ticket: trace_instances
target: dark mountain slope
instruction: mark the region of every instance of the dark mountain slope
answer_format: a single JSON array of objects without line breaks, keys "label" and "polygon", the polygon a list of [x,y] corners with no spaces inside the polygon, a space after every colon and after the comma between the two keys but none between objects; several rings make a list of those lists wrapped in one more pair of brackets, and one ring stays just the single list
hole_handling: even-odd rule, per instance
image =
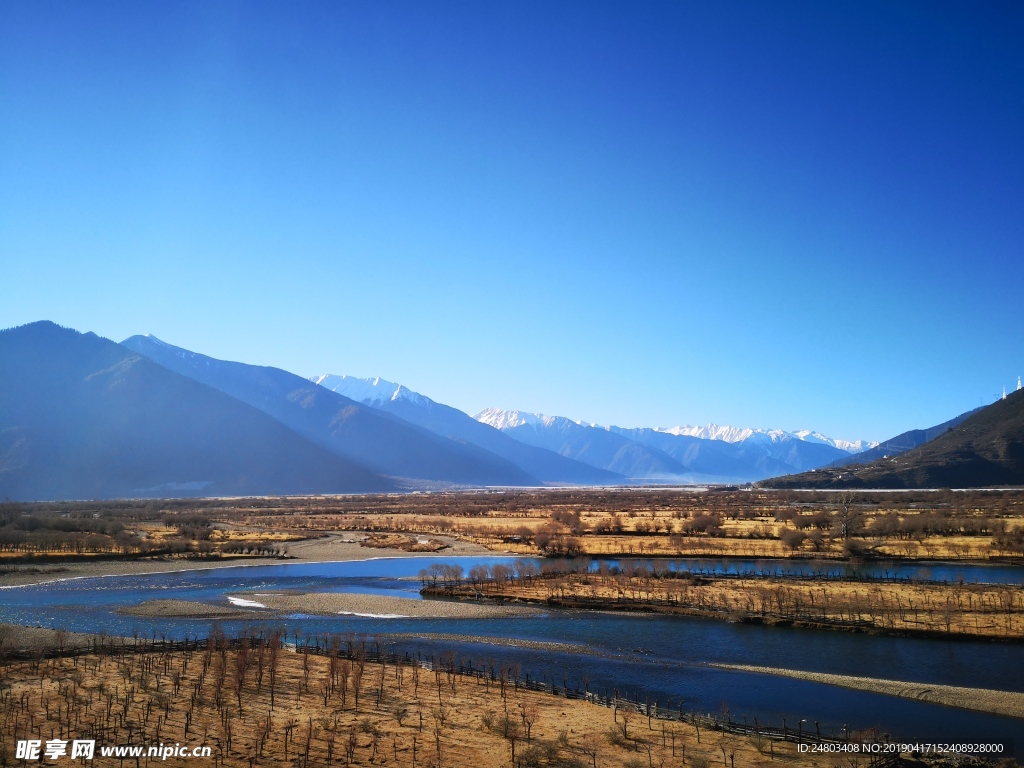
[{"label": "dark mountain slope", "polygon": [[874,487],[881,488],[959,488],[1020,485],[1024,484],[1024,391],[1019,391],[976,412],[957,426],[932,440],[895,457],[882,459],[869,463],[776,478],[763,483],[764,487],[783,488]]},{"label": "dark mountain slope", "polygon": [[121,344],[173,371],[211,386],[268,414],[307,439],[339,456],[358,461],[383,474],[426,481],[471,485],[538,485],[539,481],[512,463],[476,446],[443,437],[318,386],[304,378],[279,369],[219,360],[167,344],[151,336],[133,336]]},{"label": "dark mountain slope", "polygon": [[905,452],[934,439],[960,424],[982,408],[977,408],[962,414],[941,424],[925,429],[910,430],[881,443],[876,447],[834,462],[834,466],[845,466],[851,464],[864,464],[887,457],[891,457]]},{"label": "dark mountain slope", "polygon": [[245,495],[291,493],[319,493],[392,490],[395,484],[356,463],[342,459],[309,442],[260,411],[193,380],[180,376],[109,340],[42,322],[0,332],[0,499],[51,499],[202,495]]}]

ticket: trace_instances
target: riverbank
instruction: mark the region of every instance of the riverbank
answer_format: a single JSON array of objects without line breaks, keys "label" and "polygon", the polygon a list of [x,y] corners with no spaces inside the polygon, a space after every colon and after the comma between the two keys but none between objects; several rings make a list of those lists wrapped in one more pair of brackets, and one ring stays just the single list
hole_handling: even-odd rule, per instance
[{"label": "riverbank", "polygon": [[1024,693],[943,685],[899,681],[876,678],[830,674],[770,667],[718,663],[711,665],[719,669],[740,671],[787,677],[830,685],[940,704],[947,706],[1020,718],[1024,718]]},{"label": "riverbank", "polygon": [[[410,552],[399,548],[363,546],[359,540],[366,536],[362,533],[340,532],[289,544],[289,558],[251,557],[220,558],[214,559],[166,558],[127,560],[102,560],[83,562],[60,562],[49,565],[35,564],[0,574],[0,588],[30,585],[58,580],[204,570],[229,567],[247,567],[299,563],[356,561],[379,558],[424,556],[422,552]],[[476,544],[445,536],[436,536],[447,546],[437,554],[454,557],[469,556],[496,556],[502,554]]]}]

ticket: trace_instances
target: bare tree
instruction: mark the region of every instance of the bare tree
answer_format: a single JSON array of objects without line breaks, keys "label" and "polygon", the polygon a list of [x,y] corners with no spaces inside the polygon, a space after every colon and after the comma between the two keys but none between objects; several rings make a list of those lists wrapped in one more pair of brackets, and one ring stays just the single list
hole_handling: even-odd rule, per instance
[{"label": "bare tree", "polygon": [[621,726],[623,738],[628,739],[628,725],[635,713],[635,711],[629,704],[620,708],[618,712],[618,715],[621,720]]},{"label": "bare tree", "polygon": [[593,768],[597,768],[597,759],[601,749],[602,743],[600,737],[596,734],[588,734],[582,738],[579,747],[580,751],[586,756],[591,758],[592,762]]},{"label": "bare tree", "polygon": [[852,491],[843,491],[838,494],[837,501],[837,508],[834,516],[836,528],[843,541],[847,542],[863,523],[864,512],[862,508],[855,506],[856,496]]},{"label": "bare tree", "polygon": [[515,757],[516,743],[522,738],[522,730],[519,722],[505,715],[501,723],[502,736],[509,742],[511,753],[511,763],[514,768],[515,764]]}]

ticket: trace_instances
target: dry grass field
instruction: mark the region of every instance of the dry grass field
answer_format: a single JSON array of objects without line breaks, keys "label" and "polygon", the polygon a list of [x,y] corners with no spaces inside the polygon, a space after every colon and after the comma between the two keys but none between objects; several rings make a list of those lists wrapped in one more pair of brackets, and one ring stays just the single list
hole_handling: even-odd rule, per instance
[{"label": "dry grass field", "polygon": [[469,491],[334,497],[130,501],[52,504],[0,504],[0,559],[53,561],[71,557],[278,557],[288,555],[290,543],[331,532],[358,531],[373,535],[367,546],[396,546],[407,551],[437,551],[436,536],[454,537],[500,552],[545,556],[570,555],[652,557],[735,556],[757,558],[874,558],[982,561],[1024,559],[1024,491],[809,492],[725,489],[616,489]]},{"label": "dry grass field", "polygon": [[796,753],[794,744],[710,731],[679,722],[651,721],[637,714],[521,688],[506,674],[500,682],[411,666],[373,663],[356,652],[353,658],[298,653],[275,637],[259,645],[212,644],[208,649],[140,651],[127,647],[111,652],[4,663],[0,691],[0,765],[22,764],[13,757],[16,739],[97,739],[95,766],[137,764],[100,756],[100,746],[175,744],[212,747],[210,759],[139,759],[138,765],[210,764],[220,766],[286,765],[291,766],[376,765],[469,768],[562,766],[566,768],[631,768],[675,766],[809,766],[821,763]]},{"label": "dry grass field", "polygon": [[341,530],[455,536],[499,551],[525,555],[569,555],[654,557],[734,556],[760,558],[873,558],[986,561],[1024,558],[1024,492],[968,492],[845,493],[744,490],[634,489],[582,489],[574,490],[441,493],[318,500],[234,512],[233,518],[254,530],[333,531]]}]

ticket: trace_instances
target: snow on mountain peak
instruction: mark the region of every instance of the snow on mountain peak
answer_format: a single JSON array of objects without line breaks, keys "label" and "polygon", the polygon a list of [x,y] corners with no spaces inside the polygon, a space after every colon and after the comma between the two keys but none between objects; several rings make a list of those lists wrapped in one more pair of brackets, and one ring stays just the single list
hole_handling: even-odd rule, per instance
[{"label": "snow on mountain peak", "polygon": [[686,435],[706,439],[720,440],[733,443],[755,438],[775,443],[790,439],[829,445],[849,453],[857,453],[874,447],[878,444],[863,440],[852,441],[830,438],[816,431],[804,430],[789,432],[782,430],[769,430],[746,428],[737,428],[710,423],[705,426],[679,426],[671,428],[656,428],[657,431],[675,435]]},{"label": "snow on mountain peak", "polygon": [[[710,423],[704,426],[678,426],[670,428],[655,428],[654,431],[678,436],[689,436],[707,440],[718,440],[730,443],[749,441],[767,446],[794,440],[828,445],[848,453],[857,453],[873,447],[878,444],[863,440],[852,441],[830,438],[816,431],[804,430],[793,432],[776,429],[772,430],[732,427]],[[527,425],[539,430],[555,427],[564,430],[573,425],[611,430],[611,428],[565,418],[513,410],[489,408],[473,416],[479,421],[500,430],[507,430]]]},{"label": "snow on mountain peak", "polygon": [[731,443],[740,442],[752,436],[756,431],[749,428],[736,428],[709,423],[705,426],[679,426],[671,428],[655,428],[655,431],[681,436],[690,436],[705,439],[720,440]]},{"label": "snow on mountain peak", "polygon": [[400,384],[385,380],[379,377],[373,378],[360,378],[344,375],[323,374],[325,375],[310,377],[310,381],[358,402],[370,405],[404,399],[413,402],[422,402],[428,399]]},{"label": "snow on mountain peak", "polygon": [[529,413],[516,410],[504,410],[496,408],[489,408],[473,416],[476,420],[500,430],[509,429],[527,424],[534,426],[544,426],[545,417],[540,414]]},{"label": "snow on mountain peak", "polygon": [[472,417],[476,420],[500,430],[511,429],[525,425],[531,426],[538,430],[554,428],[564,431],[575,426],[591,427],[596,425],[581,421],[573,421],[565,417],[555,416],[548,416],[543,414],[526,412],[515,410],[504,410],[496,408],[488,408]]}]

